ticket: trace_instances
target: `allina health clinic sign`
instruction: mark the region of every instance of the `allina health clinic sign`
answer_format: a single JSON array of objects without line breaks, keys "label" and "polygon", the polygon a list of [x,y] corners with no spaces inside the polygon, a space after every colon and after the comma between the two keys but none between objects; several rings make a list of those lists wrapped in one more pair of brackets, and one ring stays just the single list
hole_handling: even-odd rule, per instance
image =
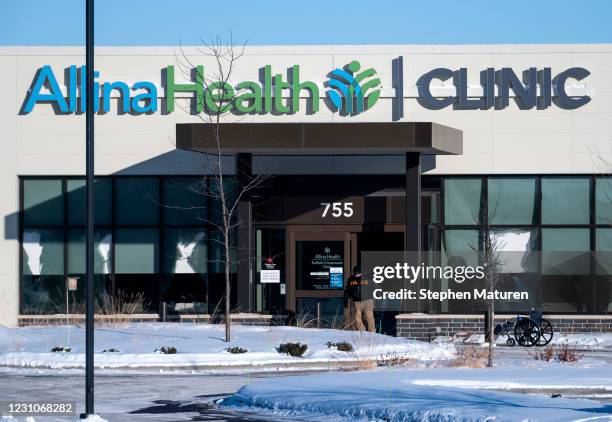
[{"label": "allina health clinic sign", "polygon": [[[311,113],[318,113],[322,102],[333,111],[350,116],[365,112],[375,106],[382,93],[381,82],[374,68],[362,69],[361,63],[355,60],[342,67],[329,72],[321,89],[317,82],[300,79],[300,65],[290,67],[286,80],[281,73],[273,74],[270,64],[262,67],[260,80],[245,80],[234,84],[219,82],[207,82],[204,66],[196,66],[192,73],[195,80],[188,82],[176,82],[174,66],[170,65],[161,70],[165,113],[175,112],[175,95],[182,92],[196,101],[191,113],[221,113],[232,112],[240,114],[290,114],[300,111],[300,95],[307,92],[311,102]],[[520,109],[545,109],[553,105],[565,109],[575,109],[591,101],[588,95],[575,96],[568,93],[566,84],[569,80],[580,81],[588,77],[591,72],[581,67],[569,68],[553,76],[550,68],[531,67],[523,71],[520,78],[512,68],[488,68],[481,71],[479,84],[483,95],[476,97],[468,95],[467,68],[454,70],[443,68],[432,69],[417,80],[418,100],[423,107],[436,110],[451,106],[455,109],[502,109],[508,106],[512,91]],[[38,105],[51,105],[57,114],[69,114],[82,113],[85,109],[85,67],[73,65],[66,69],[63,90],[51,66],[46,65],[37,70],[23,104],[21,114],[28,114]],[[99,113],[111,112],[111,97],[118,97],[118,113],[149,114],[158,112],[158,87],[151,81],[139,81],[130,85],[124,81],[98,82],[99,74],[98,70],[94,74],[95,111]],[[453,81],[454,95],[441,96],[432,92],[432,80]],[[326,101],[322,101],[319,93],[324,88]]]}]

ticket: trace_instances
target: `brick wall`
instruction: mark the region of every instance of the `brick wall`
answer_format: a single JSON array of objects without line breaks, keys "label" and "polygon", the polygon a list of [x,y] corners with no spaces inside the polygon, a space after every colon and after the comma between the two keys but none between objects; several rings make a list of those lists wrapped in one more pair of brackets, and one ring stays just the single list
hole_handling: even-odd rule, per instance
[{"label": "brick wall", "polygon": [[[18,319],[18,326],[26,326],[51,325],[63,325],[68,322],[71,324],[85,324],[85,315],[81,314],[70,314],[67,316],[64,314],[55,314],[51,315],[20,315]],[[154,322],[159,321],[159,316],[156,314],[138,314],[124,315],[120,314],[114,315],[101,315],[97,314],[93,316],[96,323],[118,323],[141,322]]]},{"label": "brick wall", "polygon": [[[265,326],[270,326],[276,321],[276,317],[270,315],[258,314],[231,314],[231,323],[235,325]],[[211,319],[210,315],[194,315],[184,314],[180,316],[180,322],[193,322],[210,323]],[[222,324],[225,320],[224,316],[220,315],[215,319],[214,323]]]},{"label": "brick wall", "polygon": [[[484,334],[484,315],[450,315],[404,314],[396,315],[397,336],[426,341],[439,336],[453,336],[460,333],[479,334]],[[591,333],[612,332],[612,315],[543,315],[546,319],[550,321],[556,333]],[[495,324],[501,323],[516,317],[516,315],[495,315]]]},{"label": "brick wall", "polygon": [[[282,321],[283,316],[275,317],[270,315],[241,313],[243,314],[232,314],[231,319],[233,325],[269,326],[274,324],[281,325],[278,321],[279,317]],[[160,318],[158,314],[138,314],[136,315],[95,315],[95,319],[96,323],[158,322]],[[67,319],[66,315],[58,314],[53,315],[20,315],[19,320],[19,326],[56,325],[62,325],[67,323]],[[167,319],[168,322],[187,322],[210,323],[212,318],[207,314],[181,314]],[[68,316],[70,324],[85,324],[85,315],[81,314],[72,314]],[[224,317],[220,316],[213,322],[218,323],[224,323]]]}]

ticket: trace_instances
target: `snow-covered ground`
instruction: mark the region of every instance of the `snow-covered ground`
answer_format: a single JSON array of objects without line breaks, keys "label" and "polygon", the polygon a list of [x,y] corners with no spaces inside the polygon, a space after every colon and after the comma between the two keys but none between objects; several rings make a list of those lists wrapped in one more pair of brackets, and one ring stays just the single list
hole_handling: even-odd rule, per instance
[{"label": "snow-covered ground", "polygon": [[[17,418],[10,416],[0,416],[0,422],[16,422],[20,421],[29,422],[36,422],[36,417],[26,417],[22,419]],[[76,421],[83,422],[110,422],[97,415],[91,415],[86,418],[82,419],[80,417],[76,419]],[[48,420],[47,416],[44,418],[40,417],[39,420],[43,419]]]},{"label": "snow-covered ground", "polygon": [[528,389],[536,384],[541,387],[564,389],[574,387],[598,388],[612,391],[612,369],[610,365],[594,368],[573,367],[562,364],[542,364],[535,367],[525,367],[469,369],[445,368],[421,370],[393,369],[338,374],[328,373],[297,377],[286,377],[256,382],[245,386],[232,396],[220,402],[229,408],[246,409],[263,414],[279,415],[315,421],[375,420],[394,421],[585,421],[612,421],[612,406],[593,401],[530,395],[501,391],[483,391],[484,387],[502,389],[524,387]]},{"label": "snow-covered ground", "polygon": [[[596,333],[574,334],[564,334],[554,333],[553,338],[549,344],[554,346],[561,345],[567,345],[573,348],[592,350],[599,350],[612,349],[612,333]],[[439,342],[461,343],[470,344],[480,344],[485,343],[484,334],[475,334],[467,337],[448,337],[440,336],[435,338],[434,341]],[[496,339],[497,345],[506,345],[507,336],[501,336]]]},{"label": "snow-covered ground", "polygon": [[[370,333],[312,328],[232,326],[232,343],[224,343],[224,326],[205,324],[180,324],[140,323],[114,327],[98,327],[95,332],[95,366],[101,368],[213,368],[217,370],[225,368],[252,367],[278,365],[278,369],[286,369],[292,365],[320,365],[323,369],[327,363],[350,362],[380,358],[390,354],[400,354],[407,358],[424,361],[452,359],[455,355],[455,347],[451,344],[432,344]],[[0,367],[69,369],[84,367],[84,329],[80,327],[47,327],[0,328]],[[280,343],[297,342],[308,344],[308,349],[302,358],[278,353],[276,349]],[[355,352],[342,352],[325,344],[330,342],[347,341],[355,348]],[[241,354],[228,353],[225,349],[235,346],[246,348],[249,352]],[[177,354],[165,354],[153,352],[163,347],[176,347]],[[53,347],[71,347],[71,352],[50,352]],[[112,348],[119,352],[108,352]]]}]

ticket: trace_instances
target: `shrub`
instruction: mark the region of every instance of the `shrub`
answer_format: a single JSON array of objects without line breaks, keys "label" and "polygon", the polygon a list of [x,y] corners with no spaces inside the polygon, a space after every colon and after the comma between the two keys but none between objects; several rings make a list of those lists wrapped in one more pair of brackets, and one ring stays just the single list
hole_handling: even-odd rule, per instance
[{"label": "shrub", "polygon": [[175,354],[177,353],[177,349],[176,348],[171,346],[170,347],[166,347],[164,346],[159,349],[155,349],[154,353],[157,352],[164,354]]},{"label": "shrub", "polygon": [[247,349],[239,347],[229,347],[231,348],[227,348],[226,351],[233,354],[238,354],[247,353],[248,351]]},{"label": "shrub", "polygon": [[279,353],[285,353],[295,357],[300,357],[304,354],[308,347],[306,344],[287,342],[289,343],[284,343],[280,344],[279,348],[277,349]]},{"label": "shrub", "polygon": [[337,350],[345,352],[350,352],[354,351],[354,348],[351,343],[345,341],[335,342],[330,341],[326,343],[328,348],[336,347],[338,349]]},{"label": "shrub", "polygon": [[451,362],[451,366],[458,367],[481,368],[485,367],[487,363],[488,355],[488,350],[485,348],[479,348],[472,346],[467,346],[459,349],[456,358]]},{"label": "shrub", "polygon": [[583,355],[577,353],[566,345],[562,345],[556,352],[555,360],[558,362],[572,363],[576,362],[581,359]]},{"label": "shrub", "polygon": [[110,348],[108,349],[104,349],[102,353],[116,353],[120,351],[114,348]]},{"label": "shrub", "polygon": [[563,345],[556,349],[552,346],[548,346],[541,350],[537,351],[532,355],[534,359],[539,360],[545,361],[549,361],[553,360],[557,362],[572,363],[579,361],[583,356],[583,355],[576,353],[576,351],[569,348],[568,345]]},{"label": "shrub", "polygon": [[71,352],[71,348],[69,347],[62,347],[56,346],[51,349],[51,352]]},{"label": "shrub", "polygon": [[553,347],[554,346],[548,346],[540,350],[536,350],[532,355],[536,360],[549,361],[551,361],[555,356],[555,351]]}]

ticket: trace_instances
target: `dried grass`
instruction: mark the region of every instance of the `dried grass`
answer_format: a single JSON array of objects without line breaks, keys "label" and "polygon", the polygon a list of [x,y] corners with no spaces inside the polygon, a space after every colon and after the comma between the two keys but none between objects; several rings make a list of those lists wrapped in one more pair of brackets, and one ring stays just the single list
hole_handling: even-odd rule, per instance
[{"label": "dried grass", "polygon": [[484,368],[483,367],[487,366],[488,354],[488,349],[479,347],[471,346],[460,347],[457,353],[457,357],[449,364],[453,367]]},{"label": "dried grass", "polygon": [[132,293],[132,294],[119,290],[115,297],[106,293],[101,295],[96,302],[96,314],[100,315],[96,322],[102,325],[118,325],[130,323],[137,319],[131,316],[143,313],[151,304],[145,300],[144,292]]},{"label": "dried grass", "polygon": [[354,359],[349,366],[344,369],[348,370],[371,370],[376,368],[379,360],[376,356],[376,348],[381,344],[382,339],[366,331],[354,331],[352,334],[352,340],[351,344],[355,346],[355,350],[351,353]]},{"label": "dried grass", "polygon": [[553,361],[567,363],[573,363],[577,362],[582,359],[583,355],[578,353],[567,345],[563,345],[556,348],[553,346],[548,346],[531,354],[530,355],[536,360],[547,361]]},{"label": "dried grass", "polygon": [[542,349],[537,350],[533,353],[529,353],[535,360],[550,361],[554,359],[555,355],[555,350],[553,346],[547,346]]},{"label": "dried grass", "polygon": [[569,348],[568,345],[563,345],[557,350],[555,360],[559,362],[574,363],[582,359],[583,355],[578,353],[574,350]]}]

